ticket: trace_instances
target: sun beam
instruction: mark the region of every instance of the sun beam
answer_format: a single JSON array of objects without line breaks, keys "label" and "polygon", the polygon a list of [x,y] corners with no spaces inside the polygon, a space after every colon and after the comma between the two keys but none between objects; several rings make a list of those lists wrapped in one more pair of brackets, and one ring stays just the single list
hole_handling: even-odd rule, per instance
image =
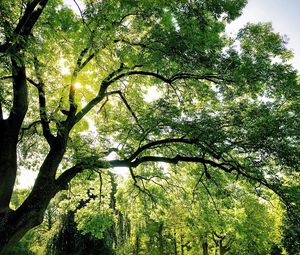
[{"label": "sun beam", "polygon": [[80,83],[76,82],[74,85],[75,90],[76,89],[78,89],[82,88],[82,85]]}]

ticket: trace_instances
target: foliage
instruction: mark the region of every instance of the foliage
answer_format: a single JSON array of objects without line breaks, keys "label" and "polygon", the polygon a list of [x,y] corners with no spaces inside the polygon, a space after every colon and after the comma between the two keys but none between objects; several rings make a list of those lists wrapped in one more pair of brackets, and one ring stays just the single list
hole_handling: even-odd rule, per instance
[{"label": "foliage", "polygon": [[[192,253],[200,249],[217,249],[221,253],[232,252],[262,254],[270,251],[272,244],[280,242],[281,209],[291,216],[292,222],[285,221],[286,245],[287,249],[299,232],[292,228],[299,214],[299,140],[300,88],[296,71],[288,62],[293,53],[286,47],[287,39],[273,31],[271,24],[248,24],[232,37],[225,34],[225,26],[240,15],[246,0],[215,0],[175,1],[155,0],[127,1],[121,0],[87,1],[79,16],[59,0],[5,1],[0,2],[1,19],[0,24],[0,198],[0,253],[5,252],[27,232],[40,224],[46,214],[48,221],[48,230],[52,228],[52,219],[72,209],[79,231],[102,239],[108,229],[113,229],[120,237],[112,242],[123,252],[165,254],[172,248]],[[22,196],[12,198],[16,176],[23,167],[38,172],[34,187]],[[117,188],[110,171],[118,167],[128,167],[130,176],[129,182],[119,184],[118,199],[113,198]],[[58,212],[47,214],[51,208],[51,201],[58,194],[63,194],[65,189],[78,195],[61,199]],[[274,201],[279,215],[277,220],[274,211],[262,199]],[[150,98],[148,91],[155,91],[156,97]],[[177,165],[169,168],[165,164]]]}]

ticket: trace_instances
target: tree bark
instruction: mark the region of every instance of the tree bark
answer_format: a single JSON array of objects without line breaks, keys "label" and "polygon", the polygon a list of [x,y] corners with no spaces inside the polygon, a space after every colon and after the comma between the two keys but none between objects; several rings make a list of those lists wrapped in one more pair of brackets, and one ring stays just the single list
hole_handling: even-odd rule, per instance
[{"label": "tree bark", "polygon": [[7,214],[2,214],[0,228],[0,254],[5,254],[11,246],[19,241],[27,231],[41,223],[43,219],[44,214],[51,199],[60,191],[61,187],[57,186],[55,180],[55,174],[65,152],[65,143],[60,142],[58,146],[51,148],[41,167],[34,186],[31,192],[19,208],[15,211],[8,210]]},{"label": "tree bark", "polygon": [[230,249],[227,245],[223,245],[223,239],[222,239],[219,241],[220,255],[225,255]]},{"label": "tree bark", "polygon": [[5,215],[9,210],[9,204],[13,190],[14,185],[16,177],[17,168],[16,141],[16,136],[9,131],[9,124],[8,120],[4,120],[0,125],[0,184],[0,219],[5,216]]},{"label": "tree bark", "polygon": [[140,240],[139,233],[136,234],[135,243],[134,254],[137,255],[139,255],[140,251]]},{"label": "tree bark", "polygon": [[208,251],[208,245],[207,240],[204,240],[202,243],[202,247],[203,255],[208,255],[209,254]]},{"label": "tree bark", "polygon": [[160,254],[163,255],[164,253],[163,237],[163,224],[164,226],[163,222],[160,222],[159,225],[158,233],[159,249]]},{"label": "tree bark", "polygon": [[177,239],[176,234],[177,236],[176,231],[176,230],[174,227],[174,254],[177,255],[178,255],[177,246]]},{"label": "tree bark", "polygon": [[55,195],[53,191],[49,190],[47,196],[43,196],[43,202],[37,201],[37,203],[31,204],[26,208],[20,208],[15,211],[10,210],[1,220],[0,231],[0,254],[6,254],[12,246],[20,240],[24,235],[27,231],[38,225],[42,223],[43,217],[48,204],[53,197]]},{"label": "tree bark", "polygon": [[[34,0],[27,4],[23,15],[16,26],[10,38],[6,38],[5,47],[3,53],[10,57],[11,61],[11,68],[13,88],[13,102],[8,119],[3,119],[2,107],[0,111],[0,189],[0,254],[5,254],[11,245],[15,243],[31,228],[41,223],[43,216],[44,210],[52,197],[54,196],[53,192],[48,192],[41,202],[42,209],[38,210],[33,203],[28,204],[27,210],[20,208],[14,211],[9,208],[10,201],[14,187],[17,171],[17,146],[19,133],[28,108],[28,95],[26,79],[26,73],[24,53],[26,47],[24,42],[31,33],[34,26],[46,5],[48,0]],[[25,40],[13,40],[17,36],[21,37]]]},{"label": "tree bark", "polygon": [[17,58],[22,62],[23,55],[16,52],[15,58],[11,58],[13,87],[13,105],[8,119],[4,120],[0,119],[0,181],[0,218],[4,217],[9,208],[9,204],[13,190],[15,182],[17,170],[17,155],[16,151],[18,139],[18,135],[23,121],[25,117],[28,108],[26,76],[25,66],[17,63],[15,59]]},{"label": "tree bark", "polygon": [[184,255],[184,238],[182,234],[180,235],[181,249],[181,255]]}]

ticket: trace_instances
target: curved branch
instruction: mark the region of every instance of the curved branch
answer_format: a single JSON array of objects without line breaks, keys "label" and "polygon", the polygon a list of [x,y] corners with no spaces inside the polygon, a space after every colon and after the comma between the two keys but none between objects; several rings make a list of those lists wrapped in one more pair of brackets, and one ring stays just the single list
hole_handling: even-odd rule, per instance
[{"label": "curved branch", "polygon": [[71,126],[72,126],[78,122],[94,107],[100,102],[101,102],[106,95],[106,91],[110,84],[111,84],[116,81],[114,79],[112,80],[113,77],[119,73],[124,69],[124,66],[122,62],[120,66],[118,69],[117,69],[111,72],[102,82],[99,89],[97,96],[93,98],[90,102],[86,103],[88,104],[80,110],[73,119]]},{"label": "curved branch", "polygon": [[144,151],[148,149],[150,149],[159,145],[162,145],[170,143],[178,143],[189,144],[193,144],[195,143],[191,141],[183,138],[167,138],[169,139],[165,139],[151,142],[145,145],[138,148],[128,159],[130,161],[134,160],[136,157]]},{"label": "curved branch", "polygon": [[[98,160],[97,162],[94,158],[92,159],[88,159],[84,160],[87,162],[81,162],[66,170],[56,179],[56,184],[59,190],[61,190],[65,189],[69,182],[78,174],[87,169],[95,169],[100,168],[105,169],[109,168],[109,166],[106,161]],[[94,163],[89,163],[88,161],[90,160]]]},{"label": "curved branch", "polygon": [[233,80],[228,80],[223,78],[223,77],[213,74],[205,74],[201,75],[190,73],[179,73],[175,74],[169,78],[166,77],[158,73],[149,71],[137,70],[132,70],[134,71],[129,71],[121,74],[115,77],[110,82],[114,82],[124,77],[130,76],[133,75],[138,75],[151,76],[159,79],[164,82],[168,84],[172,84],[174,82],[178,80],[187,79],[204,80],[215,83],[222,81],[233,82]]},{"label": "curved branch", "polygon": [[66,190],[69,183],[75,176],[84,170],[87,169],[87,166],[83,164],[80,163],[70,168],[65,171],[56,179],[56,183],[59,190]]},{"label": "curved branch", "polygon": [[231,164],[223,163],[218,163],[214,161],[200,157],[190,157],[186,156],[176,155],[175,157],[171,158],[167,157],[155,156],[146,156],[138,158],[131,162],[129,162],[129,166],[134,167],[136,167],[141,164],[147,162],[161,162],[173,164],[177,164],[180,162],[185,162],[198,163],[207,164],[225,171],[226,172],[230,173],[235,170],[239,170],[236,167]]},{"label": "curved branch", "polygon": [[[141,75],[154,77],[168,84],[170,84],[175,81],[181,79],[190,79],[205,80],[217,83],[216,79],[221,80],[222,78],[215,75],[210,74],[202,75],[198,75],[187,73],[179,73],[172,76],[168,78],[158,73],[148,71],[138,70],[131,70],[126,72],[127,66],[126,68],[122,62],[120,67],[109,74],[102,82],[97,96],[92,99],[89,103],[78,112],[74,118],[69,117],[69,121],[72,121],[71,126],[72,126],[82,119],[85,115],[105,97],[105,95],[109,95],[110,93],[106,93],[108,87],[115,82],[125,77],[133,75]],[[132,68],[134,69],[142,66],[138,65]],[[70,96],[71,100],[72,102],[72,96]],[[71,89],[70,92],[71,94]]]}]

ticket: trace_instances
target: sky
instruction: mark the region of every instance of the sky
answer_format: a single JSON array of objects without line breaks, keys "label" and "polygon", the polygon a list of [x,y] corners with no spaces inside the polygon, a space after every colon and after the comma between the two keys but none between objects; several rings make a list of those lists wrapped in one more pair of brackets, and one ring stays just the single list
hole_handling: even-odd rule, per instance
[{"label": "sky", "polygon": [[288,48],[293,50],[294,54],[294,58],[291,62],[296,69],[300,70],[300,16],[300,0],[248,0],[248,4],[243,11],[243,14],[239,18],[227,26],[227,31],[231,33],[235,33],[248,22],[254,23],[261,22],[271,22],[275,31],[281,33],[279,34],[286,35],[289,39]]},{"label": "sky", "polygon": [[[288,48],[293,49],[294,55],[294,59],[290,62],[300,71],[300,18],[298,17],[300,14],[300,0],[248,0],[248,3],[243,12],[242,16],[228,25],[227,30],[228,33],[236,34],[239,28],[242,28],[246,23],[251,22],[253,23],[258,22],[272,22],[274,30],[282,35],[286,35],[289,39]],[[36,173],[26,170],[22,170],[20,175],[18,187],[21,188],[27,187],[33,185]],[[64,3],[73,9],[78,15],[79,12],[74,0],[64,0]],[[82,0],[75,0],[82,7]],[[124,170],[118,169],[114,172],[124,172]]]}]

